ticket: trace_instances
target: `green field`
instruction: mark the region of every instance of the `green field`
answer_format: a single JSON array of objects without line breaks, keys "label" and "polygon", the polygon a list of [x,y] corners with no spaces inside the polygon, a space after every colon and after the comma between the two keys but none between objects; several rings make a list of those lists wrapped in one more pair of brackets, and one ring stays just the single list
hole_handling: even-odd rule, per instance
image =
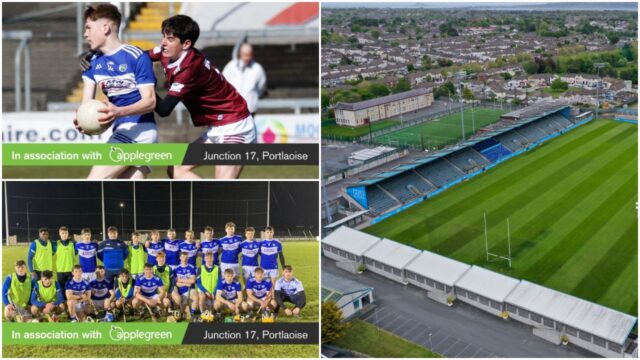
[{"label": "green field", "polygon": [[[3,344],[3,357],[90,357],[94,358],[107,357],[147,357],[151,354],[155,357],[205,357],[209,358],[224,357],[318,357],[319,345],[222,345],[138,346],[113,346],[109,345],[91,346],[47,346],[9,345]],[[307,301],[306,307],[302,310],[300,319],[295,321],[308,322],[319,322],[319,278],[318,243],[314,241],[302,241],[300,242],[284,242],[283,250],[288,263],[292,264],[295,276],[304,284]],[[13,263],[20,258],[26,260],[27,246],[2,246],[2,280],[13,270]],[[280,317],[278,321],[294,321]]]},{"label": "green field", "polygon": [[[36,167],[14,166],[3,166],[3,175],[5,179],[41,179],[45,173],[47,178],[55,179],[64,178],[86,178],[89,173],[90,167],[74,166],[40,166]],[[315,165],[298,165],[294,166],[272,165],[267,165],[261,166],[252,165],[244,167],[240,177],[242,179],[317,179],[319,166]],[[168,179],[166,172],[167,166],[152,167],[152,171],[148,177],[150,179]],[[196,169],[194,172],[203,178],[213,179],[214,175],[214,166],[203,166]]]},{"label": "green field", "polygon": [[441,357],[440,355],[416,344],[399,337],[380,328],[360,320],[354,320],[349,323],[349,327],[341,338],[332,344],[342,348],[355,351],[370,357],[387,358],[424,358]]},{"label": "green field", "polygon": [[[366,232],[405,243],[420,249],[427,249],[472,264],[478,265],[571,294],[633,315],[637,314],[638,223],[637,218],[637,129],[636,125],[603,120],[597,120],[565,134],[534,150],[514,158],[475,178],[386,220],[367,228]],[[486,210],[490,252],[507,256],[507,218],[510,222],[513,268],[509,269],[505,261],[486,261],[483,216]]]},{"label": "green field", "polygon": [[[460,113],[456,112],[436,120],[426,122],[374,138],[375,143],[393,146],[401,146],[418,147],[426,149],[435,149],[440,148],[448,144],[457,142],[462,137],[461,120]],[[471,109],[464,110],[464,118],[465,136],[471,136],[474,132],[474,122],[476,130],[499,120],[500,116],[509,111],[504,109],[482,108],[473,109],[473,118]]]},{"label": "green field", "polygon": [[[352,127],[346,126],[338,126],[333,119],[325,119],[322,120],[321,134],[323,138],[344,140],[349,141],[360,137],[369,133],[369,126]],[[375,131],[397,125],[401,122],[397,120],[380,120],[371,123],[371,131]]]}]

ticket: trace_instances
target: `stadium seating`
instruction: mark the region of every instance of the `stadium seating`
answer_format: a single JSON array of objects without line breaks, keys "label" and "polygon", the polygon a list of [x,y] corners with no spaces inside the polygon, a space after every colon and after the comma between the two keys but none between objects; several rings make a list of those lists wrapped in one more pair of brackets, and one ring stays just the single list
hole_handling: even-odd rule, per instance
[{"label": "stadium seating", "polygon": [[515,130],[517,133],[523,136],[530,142],[534,142],[547,135],[537,127],[533,125],[535,124],[530,123],[530,124],[525,125]]},{"label": "stadium seating", "polygon": [[523,149],[527,145],[528,140],[520,135],[514,131],[510,131],[495,137],[495,139],[501,143],[504,146],[513,152]]},{"label": "stadium seating", "polygon": [[453,164],[467,173],[482,167],[490,164],[490,162],[479,153],[472,148],[466,148],[446,156],[447,159],[453,163]]},{"label": "stadium seating", "polygon": [[556,114],[549,117],[551,119],[559,124],[563,129],[573,125],[568,119],[563,116],[559,115]]},{"label": "stadium seating", "polygon": [[[406,172],[395,176],[380,183],[383,188],[391,193],[403,203],[425,194],[435,189],[418,175],[410,170]],[[417,194],[412,191],[411,186],[421,192]]]},{"label": "stadium seating", "polygon": [[494,163],[507,156],[513,152],[501,144],[497,142],[497,144],[489,148],[482,150],[481,154],[488,159],[493,163]]},{"label": "stadium seating", "polygon": [[374,185],[371,186],[367,187],[367,196],[369,208],[378,213],[382,213],[387,210],[399,204],[397,201],[386,194],[383,190]]},{"label": "stadium seating", "polygon": [[438,159],[416,168],[417,172],[439,188],[452,181],[464,176],[463,172],[444,159]]}]

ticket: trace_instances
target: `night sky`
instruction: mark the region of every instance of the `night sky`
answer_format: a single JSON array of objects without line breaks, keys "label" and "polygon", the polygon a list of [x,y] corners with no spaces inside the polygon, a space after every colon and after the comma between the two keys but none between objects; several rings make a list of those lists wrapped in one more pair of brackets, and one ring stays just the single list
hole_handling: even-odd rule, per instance
[{"label": "night sky", "polygon": [[[23,242],[37,237],[37,228],[48,227],[53,240],[58,238],[57,229],[63,225],[69,227],[72,234],[79,234],[82,227],[90,227],[96,239],[102,239],[101,183],[88,181],[60,182],[50,182],[11,181],[7,183],[9,225],[10,235],[18,235],[18,241]],[[267,224],[267,182],[193,182],[193,227],[197,235],[207,224],[215,228],[215,237],[223,236],[225,222],[231,221],[235,223],[240,234],[246,226],[254,226],[260,232]],[[183,237],[184,231],[189,228],[190,199],[190,182],[146,181],[135,183],[136,201],[136,221],[135,228],[141,231],[155,229],[166,230],[172,225],[178,232],[178,237]],[[271,185],[270,210],[270,224],[275,227],[277,236],[310,234],[318,235],[318,182],[284,182],[272,181]],[[125,230],[122,239],[129,240],[129,234],[134,228],[133,181],[104,182],[105,217],[106,226],[115,226]],[[2,237],[5,238],[7,218],[3,213],[2,222]],[[3,190],[2,206],[4,211],[7,199]],[[171,194],[173,203],[171,212]]]}]

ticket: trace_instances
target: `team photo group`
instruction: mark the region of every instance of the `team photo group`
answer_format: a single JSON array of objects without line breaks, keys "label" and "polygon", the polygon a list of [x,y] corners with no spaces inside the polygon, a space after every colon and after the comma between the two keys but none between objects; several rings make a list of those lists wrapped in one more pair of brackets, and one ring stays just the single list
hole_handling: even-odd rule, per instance
[{"label": "team photo group", "polygon": [[16,260],[13,274],[5,274],[2,293],[5,320],[21,322],[59,321],[80,322],[144,321],[235,322],[274,322],[277,316],[298,319],[306,301],[303,284],[295,277],[293,267],[285,261],[282,242],[274,238],[274,228],[268,225],[261,232],[261,239],[256,239],[256,229],[246,226],[244,236],[237,234],[234,222],[227,222],[224,227],[224,235],[216,240],[213,227],[206,226],[197,241],[193,230],[185,230],[183,239],[178,238],[175,229],[166,230],[162,238],[160,230],[153,230],[148,233],[132,232],[130,241],[122,241],[117,227],[107,227],[107,238],[99,242],[95,241],[90,228],[85,228],[73,239],[68,228],[62,225],[57,231],[57,239],[51,238],[48,228],[38,229],[39,237],[31,242],[23,259]]}]

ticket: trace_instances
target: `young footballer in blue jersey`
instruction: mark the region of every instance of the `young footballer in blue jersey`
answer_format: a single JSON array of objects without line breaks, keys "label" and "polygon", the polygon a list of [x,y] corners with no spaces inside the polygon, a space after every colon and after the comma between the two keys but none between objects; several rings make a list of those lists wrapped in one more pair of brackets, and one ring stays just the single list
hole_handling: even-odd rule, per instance
[{"label": "young footballer in blue jersey", "polygon": [[116,281],[115,288],[115,309],[123,310],[127,307],[132,306],[132,302],[134,295],[134,283],[127,269],[122,269]]},{"label": "young footballer in blue jersey", "polygon": [[276,310],[277,304],[273,297],[272,284],[264,275],[264,271],[261,267],[257,267],[254,271],[254,277],[249,280],[246,285],[247,301],[247,311],[252,310],[259,312],[264,310],[271,311]]},{"label": "young footballer in blue jersey", "polygon": [[242,241],[241,236],[235,234],[235,224],[232,222],[228,222],[225,227],[226,236],[219,239],[221,250],[220,265],[220,269],[223,273],[226,269],[230,269],[234,272],[235,276],[239,276],[239,268],[238,261],[239,263],[240,245]]},{"label": "young footballer in blue jersey", "polygon": [[274,232],[274,228],[268,225],[265,229],[265,237],[260,244],[260,265],[265,271],[265,275],[271,278],[271,282],[275,283],[278,276],[278,259],[280,260],[280,264],[284,269],[285,261],[281,242],[277,239],[273,239]]},{"label": "young footballer in blue jersey", "polygon": [[[282,308],[287,316],[299,317],[300,310],[306,305],[306,297],[302,283],[293,276],[293,271],[291,266],[287,265],[283,267],[283,275],[275,284],[275,291],[274,296],[279,308]],[[294,306],[291,310],[285,306],[286,302],[292,303]]]},{"label": "young footballer in blue jersey", "polygon": [[246,239],[241,242],[240,246],[242,257],[241,256],[242,266],[242,272],[245,284],[253,276],[254,270],[258,267],[258,263],[260,250],[260,242],[254,239],[255,231],[254,227],[248,227],[245,231]]},{"label": "young footballer in blue jersey", "polygon": [[145,247],[147,251],[147,262],[155,266],[156,264],[156,256],[161,252],[165,252],[164,246],[164,242],[160,238],[160,231],[155,229],[151,231],[151,240],[147,240],[145,243]]},{"label": "young footballer in blue jersey", "polygon": [[49,231],[45,228],[40,228],[38,232],[39,234],[39,238],[31,242],[28,252],[27,261],[28,266],[31,276],[34,280],[38,280],[42,271],[47,270],[54,271],[53,262],[53,257],[56,252],[56,243],[49,240]]},{"label": "young footballer in blue jersey", "polygon": [[203,264],[197,269],[197,275],[196,286],[198,290],[199,305],[200,313],[203,313],[208,310],[211,311],[213,308],[217,286],[219,279],[219,268],[213,263],[213,253],[207,252],[204,256]]},{"label": "young footballer in blue jersey", "polygon": [[76,250],[78,253],[79,264],[82,268],[83,274],[83,280],[89,282],[95,279],[95,273],[97,265],[97,261],[98,243],[93,241],[91,231],[88,227],[81,230],[81,241],[75,244]]},{"label": "young footballer in blue jersey", "polygon": [[191,319],[198,305],[198,292],[193,290],[196,280],[196,268],[188,263],[188,253],[184,252],[180,252],[180,265],[178,266],[172,271],[174,276],[174,287],[172,297],[174,304],[182,311],[186,306],[190,309],[184,311],[187,316],[187,319]]},{"label": "young footballer in blue jersey", "polygon": [[15,264],[15,272],[7,276],[3,282],[2,297],[4,308],[4,315],[7,320],[11,321],[16,320],[21,321],[25,318],[30,318],[31,314],[28,309],[32,290],[36,283],[27,272],[27,267],[24,260],[18,260]]},{"label": "young footballer in blue jersey", "polygon": [[[139,310],[144,304],[152,310],[152,319],[155,321],[162,309],[163,303],[161,299],[164,293],[164,286],[162,281],[158,276],[154,275],[153,266],[148,263],[144,265],[144,272],[143,276],[137,278],[135,282],[134,298],[132,304],[134,309]],[[144,309],[140,312],[143,313]]]},{"label": "young footballer in blue jersey", "polygon": [[[124,44],[117,38],[122,16],[115,5],[101,4],[88,7],[84,14],[85,24],[84,37],[92,51],[97,51],[90,60],[91,67],[83,73],[84,86],[83,95],[83,103],[93,99],[97,88],[104,92],[109,100],[100,122],[103,127],[113,126],[113,133],[107,143],[156,143],[158,135],[153,113],[156,104],[155,89],[156,81],[151,60],[148,54],[136,47]],[[148,172],[148,167],[114,166],[94,166],[89,175],[89,179],[122,178],[144,178]],[[82,130],[74,119],[77,129]]]},{"label": "young footballer in blue jersey", "polygon": [[163,239],[164,247],[164,253],[165,251],[167,265],[173,270],[180,264],[180,254],[179,245],[184,240],[176,239],[176,231],[173,229],[168,229],[167,234],[167,238]]},{"label": "young footballer in blue jersey", "polygon": [[120,272],[124,268],[125,262],[129,254],[128,247],[123,241],[118,239],[118,230],[114,225],[107,228],[108,238],[98,244],[98,249],[97,256],[103,263],[106,270],[106,278],[113,283]]},{"label": "young footballer in blue jersey", "polygon": [[90,300],[91,294],[89,284],[82,279],[82,269],[80,265],[75,265],[72,272],[74,277],[66,284],[65,289],[67,301],[67,307],[69,314],[69,318],[71,322],[77,322],[84,319],[84,318],[89,312],[87,304]]},{"label": "young footballer in blue jersey", "polygon": [[89,287],[91,292],[91,300],[96,311],[105,311],[105,316],[103,320],[108,321],[113,321],[113,315],[110,313],[114,305],[112,300],[115,296],[114,285],[105,276],[105,269],[103,266],[99,265],[96,270],[96,278],[89,283]]},{"label": "young footballer in blue jersey", "polygon": [[31,306],[31,312],[33,316],[37,318],[41,314],[48,316],[52,315],[56,316],[65,311],[64,298],[62,288],[59,282],[53,280],[53,272],[47,270],[42,272],[41,280],[37,281],[34,286],[30,300]]},{"label": "young footballer in blue jersey", "polygon": [[231,268],[229,268],[223,271],[223,279],[218,282],[215,298],[214,307],[215,311],[218,312],[228,309],[233,314],[239,316],[241,312],[246,306],[243,301],[242,289],[240,283],[235,280],[235,274]]},{"label": "young footballer in blue jersey", "polygon": [[200,250],[203,260],[207,253],[213,253],[213,259],[214,265],[219,266],[219,249],[220,247],[219,240],[213,238],[214,234],[214,230],[212,226],[207,226],[204,230],[204,237],[200,243]]},{"label": "young footballer in blue jersey", "polygon": [[178,247],[180,252],[184,252],[188,253],[188,263],[191,265],[196,266],[196,262],[199,249],[199,245],[195,242],[193,230],[187,230],[185,233],[185,240],[180,243]]}]

